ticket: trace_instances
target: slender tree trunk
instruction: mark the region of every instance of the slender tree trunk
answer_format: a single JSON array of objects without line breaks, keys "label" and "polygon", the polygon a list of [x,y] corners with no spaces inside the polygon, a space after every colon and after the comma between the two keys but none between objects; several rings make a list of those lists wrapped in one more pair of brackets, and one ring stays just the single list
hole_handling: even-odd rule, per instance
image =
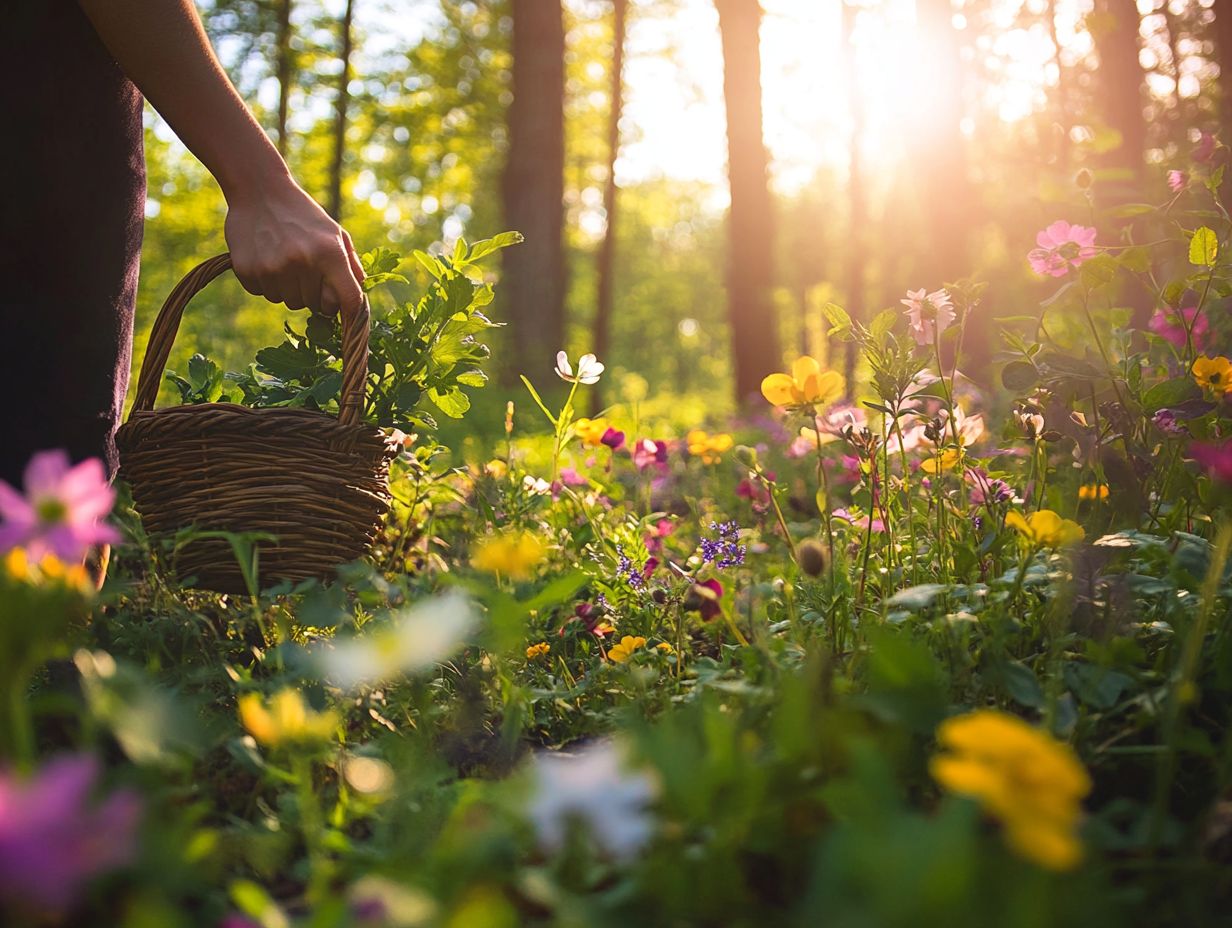
[{"label": "slender tree trunk", "polygon": [[[611,326],[613,311],[614,262],[616,243],[617,190],[615,168],[620,146],[620,131],[619,126],[623,105],[623,67],[625,38],[628,14],[628,0],[613,0],[613,47],[609,89],[608,150],[607,171],[603,199],[606,222],[604,234],[597,255],[597,297],[594,327],[594,353],[607,364],[611,351]],[[595,410],[601,408],[603,393],[597,387],[592,393],[592,404]]]},{"label": "slender tree trunk", "polygon": [[1069,71],[1062,57],[1062,47],[1058,35],[1056,22],[1057,18],[1056,0],[1049,0],[1045,13],[1057,71],[1057,84],[1055,98],[1058,122],[1060,130],[1056,138],[1055,159],[1058,166],[1063,168],[1069,163],[1072,125],[1071,109],[1073,97],[1071,92]]},{"label": "slender tree trunk", "polygon": [[511,329],[514,354],[504,374],[514,381],[520,369],[541,369],[564,344],[565,257],[563,248],[565,41],[562,4],[557,0],[513,0],[512,69],[512,100],[508,112],[509,145],[503,183],[505,226],[524,233],[525,244],[503,252],[502,297]]},{"label": "slender tree trunk", "polygon": [[[867,221],[867,206],[864,188],[861,146],[863,135],[863,102],[855,58],[855,50],[852,40],[859,9],[845,0],[842,12],[843,34],[843,62],[847,85],[847,100],[851,125],[849,146],[847,265],[845,278],[846,310],[853,320],[862,322],[865,315],[865,269],[864,232]],[[857,350],[853,340],[844,344],[843,373],[848,385],[854,385]]]},{"label": "slender tree trunk", "polygon": [[341,44],[340,59],[342,64],[335,107],[334,148],[329,181],[329,213],[336,220],[341,220],[342,206],[342,178],[346,131],[348,123],[349,87],[351,76],[351,59],[353,48],[352,26],[355,0],[347,0],[341,24]]},{"label": "slender tree trunk", "polygon": [[[1140,19],[1135,0],[1095,0],[1096,22],[1092,34],[1099,60],[1100,98],[1103,103],[1103,116],[1108,125],[1121,134],[1121,144],[1107,154],[1104,160],[1105,166],[1118,172],[1123,178],[1122,185],[1134,191],[1142,179],[1147,134],[1142,102],[1144,76],[1139,59],[1139,39]],[[1120,202],[1123,196],[1113,189],[1106,192],[1112,202]]]},{"label": "slender tree trunk", "polygon": [[287,153],[287,129],[289,98],[291,90],[291,22],[292,0],[279,0],[278,15],[278,29],[276,39],[277,56],[276,62],[279,91],[277,121],[277,149],[285,160]]},{"label": "slender tree trunk", "polygon": [[737,401],[742,404],[758,393],[761,380],[782,365],[777,321],[772,300],[773,274],[773,212],[768,180],[768,158],[763,139],[759,35],[761,12],[759,0],[714,0],[719,16],[724,65],[724,86],[729,154],[728,170],[731,198],[729,217],[728,308]]},{"label": "slender tree trunk", "polygon": [[1214,0],[1213,8],[1215,13],[1214,29],[1215,41],[1215,56],[1219,66],[1218,86],[1219,90],[1219,126],[1224,145],[1230,141],[1228,133],[1232,132],[1232,0]]}]

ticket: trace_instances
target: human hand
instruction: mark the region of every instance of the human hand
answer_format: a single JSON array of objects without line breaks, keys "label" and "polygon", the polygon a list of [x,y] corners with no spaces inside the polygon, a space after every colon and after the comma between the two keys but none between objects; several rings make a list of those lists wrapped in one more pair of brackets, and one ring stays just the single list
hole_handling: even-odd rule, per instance
[{"label": "human hand", "polygon": [[247,291],[275,303],[284,303],[293,310],[306,308],[331,316],[341,311],[347,316],[359,312],[363,301],[361,282],[365,275],[350,236],[288,176],[228,197],[225,235],[236,276]]}]

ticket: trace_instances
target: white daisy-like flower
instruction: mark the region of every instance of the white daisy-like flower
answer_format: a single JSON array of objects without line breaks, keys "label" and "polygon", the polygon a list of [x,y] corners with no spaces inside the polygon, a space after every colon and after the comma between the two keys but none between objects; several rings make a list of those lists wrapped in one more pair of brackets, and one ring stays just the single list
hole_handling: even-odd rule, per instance
[{"label": "white daisy-like flower", "polygon": [[551,484],[542,478],[537,478],[531,475],[525,475],[523,479],[523,489],[531,495],[545,495],[551,491]]},{"label": "white daisy-like flower", "polygon": [[590,353],[582,355],[578,360],[578,367],[575,375],[567,354],[563,349],[557,353],[556,373],[565,381],[591,385],[597,382],[606,366],[598,361],[595,355]]},{"label": "white daisy-like flower", "polygon": [[596,843],[613,858],[627,860],[643,848],[652,838],[655,822],[649,807],[659,793],[658,782],[650,772],[629,769],[624,752],[616,742],[607,740],[573,752],[540,752],[531,763],[532,793],[527,812],[542,848],[554,852],[564,847],[570,821],[582,822]]},{"label": "white daisy-like flower", "polygon": [[394,612],[387,621],[365,626],[356,636],[328,642],[315,656],[322,673],[329,682],[346,689],[354,688],[362,684],[374,684],[399,676],[424,670],[451,656],[478,623],[478,613],[473,603],[460,592],[449,592]]}]

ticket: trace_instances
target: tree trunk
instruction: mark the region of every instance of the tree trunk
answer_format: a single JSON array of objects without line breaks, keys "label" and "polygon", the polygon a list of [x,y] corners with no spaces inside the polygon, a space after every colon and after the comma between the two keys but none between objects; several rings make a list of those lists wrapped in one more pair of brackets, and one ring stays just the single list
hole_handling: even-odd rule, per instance
[{"label": "tree trunk", "polygon": [[347,0],[341,24],[341,44],[340,59],[342,64],[335,107],[334,147],[329,180],[329,213],[337,221],[341,221],[342,207],[342,174],[345,149],[345,136],[348,122],[349,88],[353,39],[352,31],[354,0]]},{"label": "tree trunk", "polygon": [[293,0],[279,0],[278,15],[278,29],[276,37],[277,56],[276,60],[277,76],[279,91],[277,121],[277,148],[281,156],[285,159],[287,154],[287,131],[289,96],[291,89],[291,13]]},{"label": "tree trunk", "polygon": [[525,244],[503,252],[503,275],[500,289],[511,331],[514,354],[504,373],[514,380],[521,369],[542,370],[564,343],[565,258],[563,249],[565,41],[562,4],[557,0],[513,0],[512,67],[512,100],[508,112],[508,154],[502,186],[506,227],[524,233]]},{"label": "tree trunk", "polygon": [[[1092,35],[1099,60],[1100,98],[1103,102],[1103,116],[1108,126],[1121,134],[1121,143],[1104,157],[1104,166],[1116,172],[1124,186],[1134,192],[1142,179],[1146,141],[1146,125],[1143,113],[1142,96],[1144,77],[1139,58],[1139,37],[1140,19],[1135,0],[1095,0],[1095,20],[1092,24]],[[1114,191],[1106,191],[1113,202],[1123,201],[1125,197]]]},{"label": "tree trunk", "polygon": [[1219,67],[1218,81],[1220,108],[1219,126],[1224,137],[1224,144],[1228,142],[1227,133],[1232,132],[1232,0],[1214,0],[1213,8],[1215,13],[1214,27],[1215,43],[1215,57]]},{"label": "tree trunk", "polygon": [[[608,364],[611,351],[611,324],[613,312],[613,287],[616,240],[617,191],[615,170],[620,144],[619,123],[623,106],[623,61],[628,12],[628,0],[613,0],[613,47],[609,90],[608,149],[607,172],[603,197],[606,225],[597,256],[597,294],[593,350],[601,360]],[[592,405],[594,410],[602,408],[601,382],[592,392]]]},{"label": "tree trunk", "polygon": [[771,291],[773,283],[773,215],[768,180],[768,158],[763,139],[759,35],[761,12],[759,0],[714,0],[719,16],[724,65],[724,88],[729,153],[728,166],[731,201],[729,215],[728,310],[737,403],[744,404],[759,392],[761,379],[780,368],[782,357]]},{"label": "tree trunk", "polygon": [[[859,8],[844,0],[842,12],[843,42],[843,63],[847,83],[849,116],[851,123],[849,146],[847,264],[845,289],[846,301],[845,309],[854,321],[863,322],[865,314],[865,270],[864,229],[867,223],[867,206],[864,189],[861,145],[863,134],[863,103],[852,38]],[[855,341],[847,341],[844,346],[842,371],[850,390],[854,383],[857,352]]]},{"label": "tree trunk", "polygon": [[919,193],[928,243],[927,280],[919,280],[913,286],[933,287],[971,273],[968,230],[975,221],[975,200],[967,171],[966,142],[961,130],[963,107],[963,84],[958,37],[952,23],[951,0],[917,0],[917,19],[929,53],[935,56],[928,79],[920,83],[923,96],[911,122],[911,141],[916,167],[916,188]]}]

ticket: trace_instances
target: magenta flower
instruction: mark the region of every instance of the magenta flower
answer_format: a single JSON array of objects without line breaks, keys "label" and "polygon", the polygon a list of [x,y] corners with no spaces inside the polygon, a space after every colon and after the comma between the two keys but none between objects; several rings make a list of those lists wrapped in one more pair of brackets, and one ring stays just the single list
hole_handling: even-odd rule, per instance
[{"label": "magenta flower", "polygon": [[21,546],[26,547],[31,558],[37,560],[49,553],[66,562],[79,562],[93,545],[119,542],[118,531],[103,521],[114,505],[115,493],[107,481],[102,462],[94,457],[71,467],[67,452],[57,450],[36,453],[28,463],[24,476],[25,497],[0,480],[0,553]]},{"label": "magenta flower", "polygon": [[1194,349],[1200,350],[1205,347],[1209,327],[1209,323],[1205,315],[1199,315],[1197,307],[1188,307],[1178,311],[1170,308],[1156,310],[1147,324],[1149,330],[1179,349],[1184,349],[1186,342],[1186,325],[1190,326]]},{"label": "magenta flower", "polygon": [[1187,430],[1178,418],[1176,412],[1172,409],[1165,408],[1157,411],[1152,417],[1152,421],[1159,430],[1168,436],[1179,436],[1187,434]]},{"label": "magenta flower", "polygon": [[675,525],[670,519],[660,519],[652,526],[650,532],[644,536],[643,540],[648,553],[655,554],[661,553],[663,548],[663,540],[674,532]]},{"label": "magenta flower", "polygon": [[643,470],[651,466],[655,466],[661,471],[666,470],[668,457],[668,447],[666,442],[661,440],[639,439],[635,444],[632,452],[634,463],[639,470]]},{"label": "magenta flower", "polygon": [[936,337],[953,323],[956,313],[949,294],[944,288],[930,293],[922,288],[916,291],[907,291],[907,297],[899,302],[907,307],[909,327],[918,345],[932,345]]},{"label": "magenta flower", "polygon": [[686,611],[698,611],[702,620],[708,622],[722,614],[720,604],[723,594],[723,587],[717,579],[710,579],[694,584],[684,601],[683,606]]},{"label": "magenta flower", "polygon": [[1189,177],[1187,173],[1182,170],[1168,170],[1167,179],[1168,187],[1175,193],[1179,193],[1187,187],[1189,182]]},{"label": "magenta flower", "polygon": [[1064,276],[1071,268],[1075,268],[1096,255],[1095,241],[1096,229],[1072,224],[1059,219],[1037,234],[1037,248],[1028,253],[1028,259],[1035,273],[1056,277]]},{"label": "magenta flower", "polygon": [[[833,510],[832,517],[841,521],[845,521],[853,527],[862,531],[870,530],[870,515],[857,517],[845,508]],[[885,524],[882,518],[872,518],[871,523],[871,531],[879,533],[885,532]]]},{"label": "magenta flower", "polygon": [[1194,161],[1201,163],[1206,163],[1212,160],[1216,150],[1217,145],[1217,141],[1214,135],[1202,130],[1199,140],[1192,151],[1192,157]]},{"label": "magenta flower", "polygon": [[619,451],[625,442],[625,433],[609,426],[602,436],[600,440],[602,444],[610,448],[613,452]]},{"label": "magenta flower", "polygon": [[99,775],[98,762],[89,755],[75,755],[52,760],[30,781],[20,781],[7,774],[0,774],[0,897],[24,909],[60,913],[72,907],[89,880],[128,864],[135,852],[135,835],[141,808],[135,793],[118,791],[100,802],[91,802],[90,796]]},{"label": "magenta flower", "polygon": [[1215,481],[1221,483],[1232,483],[1232,440],[1217,445],[1196,443],[1189,446],[1189,454],[1206,472]]}]

